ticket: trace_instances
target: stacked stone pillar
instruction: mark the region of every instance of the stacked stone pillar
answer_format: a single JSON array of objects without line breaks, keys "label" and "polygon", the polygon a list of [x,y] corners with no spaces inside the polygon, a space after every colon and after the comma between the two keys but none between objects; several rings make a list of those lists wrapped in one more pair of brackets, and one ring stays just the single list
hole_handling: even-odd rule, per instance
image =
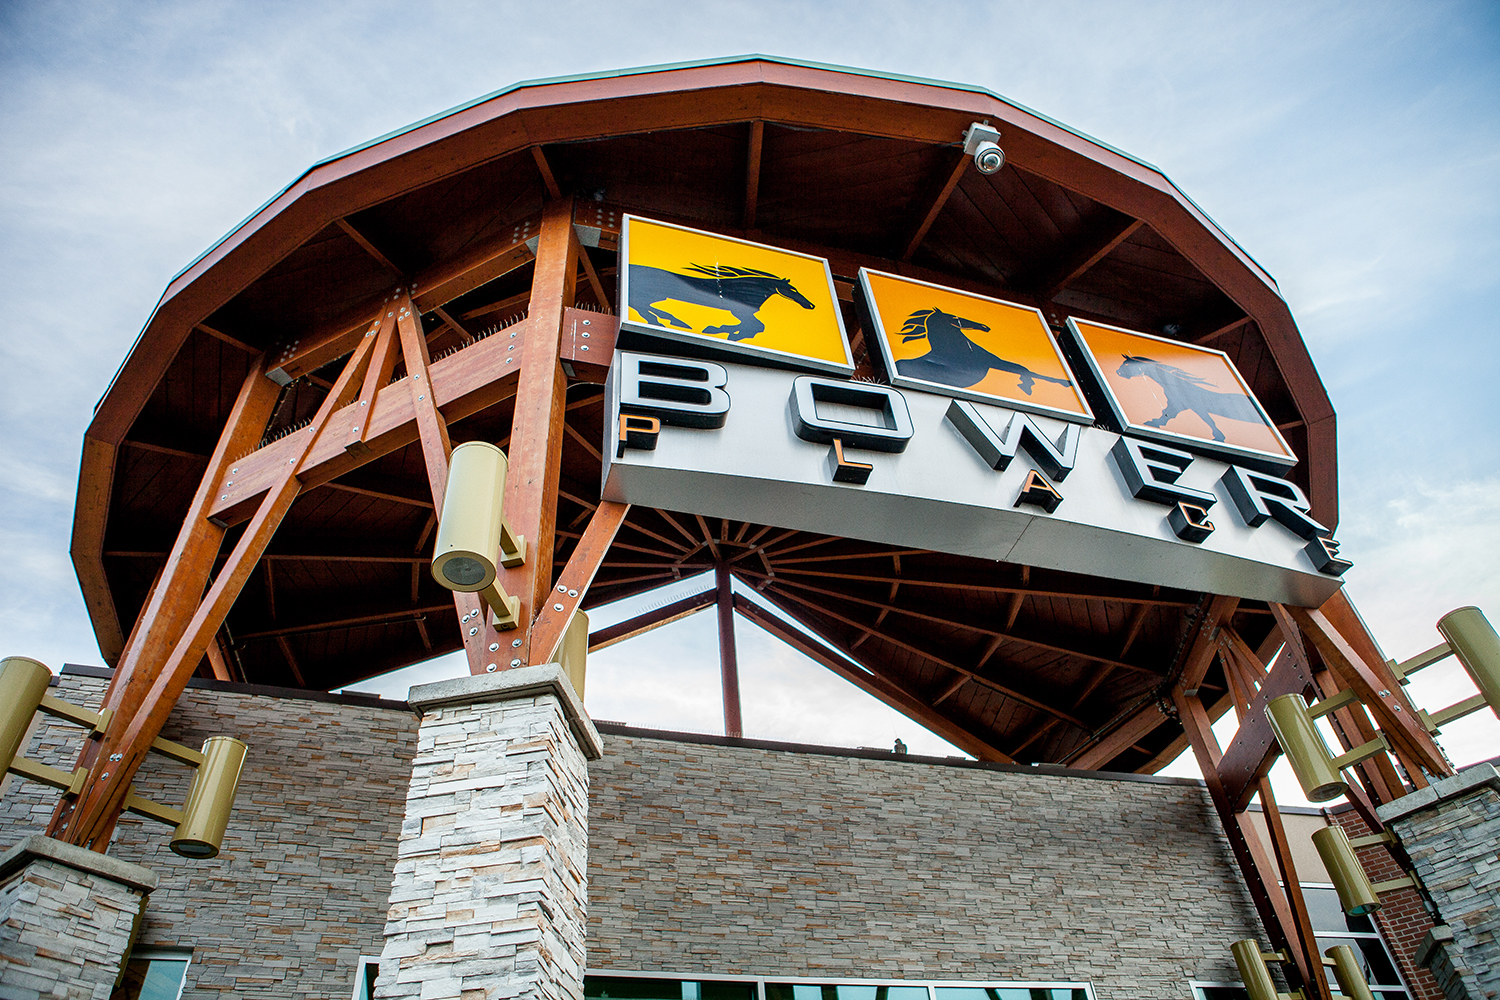
[{"label": "stacked stone pillar", "polygon": [[145,868],[42,836],[30,836],[0,857],[0,996],[8,998],[85,998],[107,1000],[117,985],[149,895],[157,884],[157,875]]},{"label": "stacked stone pillar", "polygon": [[421,716],[376,989],[377,998],[582,1000],[586,911],[588,760],[602,756],[602,741],[561,669],[554,663],[413,687],[408,701]]},{"label": "stacked stone pillar", "polygon": [[1438,910],[1440,922],[1420,947],[1417,963],[1429,967],[1450,1000],[1493,1000],[1500,997],[1500,775],[1491,764],[1480,764],[1378,808],[1382,821],[1393,831],[1412,860],[1416,874]]}]

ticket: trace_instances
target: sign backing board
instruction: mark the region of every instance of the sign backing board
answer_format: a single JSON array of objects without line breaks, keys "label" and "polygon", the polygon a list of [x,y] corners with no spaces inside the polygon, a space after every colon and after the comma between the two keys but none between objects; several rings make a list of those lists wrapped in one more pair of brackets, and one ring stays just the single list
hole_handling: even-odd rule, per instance
[{"label": "sign backing board", "polygon": [[[1341,586],[1338,578],[1316,571],[1299,537],[1275,521],[1251,528],[1237,514],[1222,482],[1227,464],[1212,458],[1194,458],[1177,482],[1214,497],[1212,535],[1197,545],[1176,537],[1164,506],[1137,500],[1111,454],[1120,434],[1046,417],[1032,417],[1047,436],[1078,435],[1076,457],[1067,478],[1053,477],[1064,500],[1050,513],[1016,502],[1033,476],[1047,472],[1025,448],[1000,472],[986,462],[948,417],[951,406],[969,406],[999,434],[1020,413],[1000,407],[959,401],[930,393],[899,389],[909,411],[910,440],[902,452],[844,449],[844,458],[872,466],[862,486],[831,479],[829,447],[797,436],[796,373],[729,363],[703,386],[714,397],[715,421],[694,427],[662,422],[650,447],[619,447],[614,437],[621,414],[621,375],[633,352],[617,351],[607,388],[602,496],[609,500],[1098,576],[1306,606],[1319,606]],[[654,365],[679,359],[633,355]],[[826,416],[848,416],[836,400]]]},{"label": "sign backing board", "polygon": [[621,328],[688,344],[717,353],[846,376],[855,370],[829,266],[825,259],[627,215],[623,219],[620,241],[620,281]]},{"label": "sign backing board", "polygon": [[860,268],[859,280],[873,333],[892,384],[1084,423],[1093,423],[1092,412],[1040,310],[901,276]]},{"label": "sign backing board", "polygon": [[1089,364],[1118,423],[1127,433],[1159,440],[1196,452],[1212,454],[1253,467],[1281,471],[1294,467],[1298,459],[1225,352],[1102,324],[1068,317],[1067,326]]}]

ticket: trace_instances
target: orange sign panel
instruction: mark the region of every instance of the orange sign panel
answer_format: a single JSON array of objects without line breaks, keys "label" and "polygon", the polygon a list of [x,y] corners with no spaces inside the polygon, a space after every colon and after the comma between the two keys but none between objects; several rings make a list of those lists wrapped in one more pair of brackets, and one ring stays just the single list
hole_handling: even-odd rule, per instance
[{"label": "orange sign panel", "polygon": [[839,374],[851,374],[854,366],[828,265],[825,259],[627,215],[622,226],[620,290],[622,326],[629,330],[795,366]]},{"label": "orange sign panel", "polygon": [[1068,326],[1090,364],[1115,415],[1125,431],[1232,458],[1247,459],[1280,468],[1290,468],[1298,460],[1229,358],[1224,352],[1101,324],[1068,318]]},{"label": "orange sign panel", "polygon": [[893,384],[1084,423],[1093,422],[1092,413],[1042,314],[1037,309],[863,268],[858,272],[872,334]]}]

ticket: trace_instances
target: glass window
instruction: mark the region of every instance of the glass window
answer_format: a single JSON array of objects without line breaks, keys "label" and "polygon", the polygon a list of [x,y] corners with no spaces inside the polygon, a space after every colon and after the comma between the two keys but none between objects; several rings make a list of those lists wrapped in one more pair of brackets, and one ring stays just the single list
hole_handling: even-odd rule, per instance
[{"label": "glass window", "polygon": [[770,981],[766,985],[766,1000],[929,1000],[927,987],[919,985],[881,984],[846,984],[832,985],[775,983]]},{"label": "glass window", "polygon": [[751,982],[704,981],[669,978],[606,976],[585,976],[584,993],[586,1000],[756,1000],[756,984]]},{"label": "glass window", "polygon": [[379,963],[378,958],[367,956],[361,956],[358,963],[354,989],[351,1000],[374,1000],[375,994],[375,986],[379,971]]},{"label": "glass window", "polygon": [[191,952],[140,951],[132,953],[127,961],[125,971],[120,984],[111,995],[111,1000],[179,1000],[183,990]]},{"label": "glass window", "polygon": [[1248,994],[1242,985],[1214,983],[1204,984],[1192,983],[1194,1000],[1248,1000]]},{"label": "glass window", "polygon": [[1064,987],[954,987],[940,986],[935,988],[936,1000],[1087,1000],[1087,992],[1083,989]]},{"label": "glass window", "polygon": [[[1379,1000],[1409,1000],[1409,996],[1390,953],[1372,920],[1367,916],[1349,916],[1340,909],[1336,891],[1331,888],[1303,886],[1303,894],[1306,901],[1320,951],[1324,954],[1330,948],[1340,945],[1350,945],[1360,961],[1361,969]],[[1326,969],[1329,984],[1338,989],[1331,969]]]}]

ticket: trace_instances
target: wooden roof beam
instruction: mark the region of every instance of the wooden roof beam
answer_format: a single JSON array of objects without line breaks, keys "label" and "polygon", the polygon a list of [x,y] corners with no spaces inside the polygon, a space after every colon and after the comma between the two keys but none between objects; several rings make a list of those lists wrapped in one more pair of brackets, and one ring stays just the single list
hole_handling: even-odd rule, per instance
[{"label": "wooden roof beam", "polygon": [[1038,278],[1025,284],[1041,302],[1050,302],[1069,285],[1106,257],[1135,233],[1143,224],[1141,219],[1118,215],[1088,236],[1077,241],[1060,261]]},{"label": "wooden roof beam", "polygon": [[[804,584],[778,576],[774,581],[777,586],[790,586],[840,600],[859,604],[876,609],[943,625],[956,627],[999,638],[1002,642],[1013,642],[1102,663],[1112,668],[1121,668],[1160,678],[1160,673],[1147,667],[1132,664],[1105,656],[1022,636],[1017,636],[978,621],[966,619],[953,613],[939,614],[930,606],[908,602],[898,605]],[[741,570],[748,575],[770,580],[768,576],[748,570]]]},{"label": "wooden roof beam", "polygon": [[[978,759],[1009,763],[1012,759],[988,741],[930,707],[920,698],[902,686],[874,671],[862,657],[857,659],[862,671],[741,595],[734,595],[734,609],[754,624],[803,654]],[[805,625],[800,619],[793,617],[800,624]]]},{"label": "wooden roof beam", "polygon": [[562,192],[548,161],[540,145],[531,146],[531,152],[548,195],[551,199],[556,200],[562,198]]},{"label": "wooden roof beam", "polygon": [[415,607],[404,607],[373,611],[358,615],[347,615],[334,618],[309,620],[293,623],[281,623],[272,628],[240,633],[236,638],[236,643],[241,645],[254,641],[282,638],[288,636],[324,632],[396,622],[426,614],[452,611],[453,606],[450,600],[439,604]]},{"label": "wooden roof beam", "polygon": [[899,259],[904,263],[911,260],[940,214],[965,173],[971,157],[960,150],[946,159],[941,184],[935,186],[937,191],[919,204],[926,204],[926,210],[909,230],[911,234],[906,243]]},{"label": "wooden roof beam", "polygon": [[344,216],[335,221],[339,228],[355,242],[372,258],[395,277],[404,282],[406,276],[404,271],[398,267],[367,238]]},{"label": "wooden roof beam", "polygon": [[[1029,586],[1010,586],[990,584],[972,580],[953,578],[939,580],[904,577],[899,579],[903,585],[949,589],[960,591],[1010,595],[1019,593],[1026,596],[1108,601],[1132,605],[1141,604],[1176,607],[1192,607],[1194,602],[1155,595],[1139,596],[1129,593],[1089,592],[1035,589]],[[859,582],[890,583],[894,578],[886,576],[784,568],[776,559],[774,553],[768,553],[777,570],[778,577],[792,575],[835,579]],[[745,553],[730,561],[740,561]]]},{"label": "wooden roof beam", "polygon": [[747,230],[755,228],[755,221],[757,212],[762,161],[764,130],[764,121],[756,120],[750,123],[746,161],[745,191],[742,218],[742,227]]},{"label": "wooden roof beam", "polygon": [[[1025,694],[991,679],[970,668],[965,667],[939,656],[923,645],[907,641],[887,631],[880,631],[839,614],[824,606],[796,595],[782,591],[779,596],[791,599],[815,612],[862,632],[870,632],[876,638],[951,670],[967,674],[972,680],[1006,697],[1056,717],[1080,729],[1089,730],[1088,725],[1070,714],[1055,708],[1040,699]],[[769,587],[761,592],[769,597],[773,591]]]},{"label": "wooden roof beam", "polygon": [[1067,766],[1082,770],[1098,770],[1142,739],[1168,720],[1154,698],[1133,713],[1111,732],[1070,756]]},{"label": "wooden roof beam", "polygon": [[663,606],[614,625],[591,631],[589,638],[589,651],[592,653],[685,618],[714,605],[717,599],[715,589],[710,589]]}]

